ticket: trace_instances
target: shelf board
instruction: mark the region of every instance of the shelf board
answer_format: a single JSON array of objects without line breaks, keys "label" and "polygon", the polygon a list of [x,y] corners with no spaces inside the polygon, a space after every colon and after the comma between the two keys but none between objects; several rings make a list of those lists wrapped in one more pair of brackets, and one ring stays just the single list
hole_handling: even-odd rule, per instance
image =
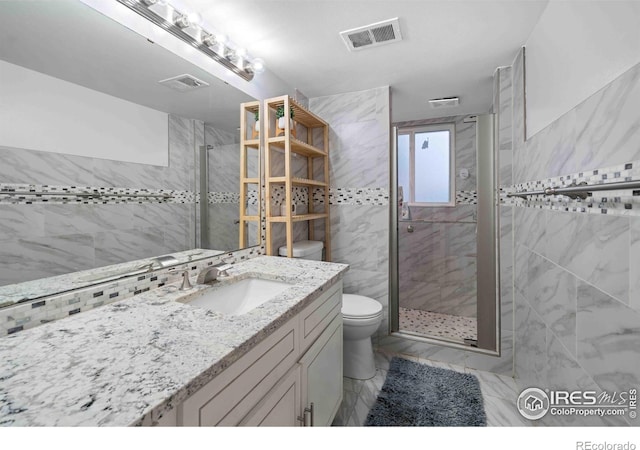
[{"label": "shelf board", "polygon": [[[302,186],[322,187],[326,187],[327,184],[325,182],[307,179],[293,177],[291,181],[293,185]],[[278,184],[286,182],[286,177],[282,176],[283,177],[271,177],[267,180],[271,183],[278,183]]]},{"label": "shelf board", "polygon": [[[311,145],[292,137],[290,140],[290,145],[291,151],[295,152],[295,153],[309,157],[324,157],[328,156],[326,152],[315,147]],[[284,136],[280,136],[276,137],[271,137],[267,139],[267,144],[275,144],[275,146],[284,149],[285,145],[286,137]]]},{"label": "shelf board", "polygon": [[249,221],[260,221],[260,217],[258,216],[245,216],[240,220]]},{"label": "shelf board", "polygon": [[[309,128],[328,126],[326,122],[296,102],[294,99],[290,98],[289,101],[294,111],[294,115],[293,120]],[[285,96],[265,100],[269,108],[275,109],[279,106],[283,106],[284,102]]]},{"label": "shelf board", "polygon": [[[307,221],[327,218],[328,215],[325,213],[318,214],[310,214],[296,215],[292,216],[292,221],[294,222]],[[274,216],[266,219],[270,222],[287,222],[287,216]]]},{"label": "shelf board", "polygon": [[260,143],[259,139],[246,139],[248,140],[244,140],[243,144],[248,147],[259,149]]},{"label": "shelf board", "polygon": [[245,178],[241,179],[242,184],[243,183],[254,184],[259,184],[260,182],[259,178]]}]

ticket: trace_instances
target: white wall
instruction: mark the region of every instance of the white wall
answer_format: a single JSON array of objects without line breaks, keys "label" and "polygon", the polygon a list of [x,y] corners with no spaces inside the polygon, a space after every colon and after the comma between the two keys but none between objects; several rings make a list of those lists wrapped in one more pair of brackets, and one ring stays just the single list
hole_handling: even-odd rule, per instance
[{"label": "white wall", "polygon": [[164,113],[6,62],[0,60],[0,146],[35,150],[162,166],[168,166],[168,114]]},{"label": "white wall", "polygon": [[526,43],[526,116],[527,138],[535,134],[640,61],[640,1],[551,1],[548,5]]}]

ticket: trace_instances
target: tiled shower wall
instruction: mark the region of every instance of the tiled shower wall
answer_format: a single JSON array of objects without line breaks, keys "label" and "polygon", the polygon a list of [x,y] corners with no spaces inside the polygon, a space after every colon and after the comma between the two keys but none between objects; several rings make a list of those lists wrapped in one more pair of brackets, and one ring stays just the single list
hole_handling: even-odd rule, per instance
[{"label": "tiled shower wall", "polygon": [[[208,239],[209,245],[212,249],[225,250],[235,249],[239,247],[239,235],[238,230],[240,191],[240,137],[238,133],[233,133],[221,130],[208,123],[204,125],[205,137],[205,145],[213,147],[208,149],[209,178],[208,213],[209,234]],[[259,178],[259,154],[257,150],[250,149],[247,154],[248,177]],[[258,215],[257,185],[250,185],[248,214]],[[248,226],[249,237],[248,242],[249,246],[259,244],[259,225],[255,222],[250,222]]]},{"label": "tiled shower wall", "polygon": [[332,196],[330,209],[331,225],[332,261],[351,264],[344,280],[344,292],[370,296],[383,304],[385,317],[380,329],[385,335],[387,331],[389,250],[389,211],[388,200],[389,178],[390,100],[389,86],[367,90],[309,99],[309,109],[330,124],[330,181]]},{"label": "tiled shower wall", "polygon": [[[473,318],[477,316],[476,287],[476,208],[475,201],[458,201],[455,207],[428,207],[410,206],[411,219],[401,219],[398,230],[399,260],[399,301],[400,307]],[[465,116],[454,116],[435,119],[397,123],[398,128],[444,123],[455,123],[455,163],[456,169],[455,188],[457,193],[476,193],[476,154],[475,123],[464,123]],[[459,171],[464,168],[468,169],[470,175],[466,180],[458,176]],[[409,225],[413,231],[409,232]]]},{"label": "tiled shower wall", "polygon": [[[11,203],[10,199],[5,198],[0,205],[0,285],[10,284],[179,251],[193,248],[195,242],[193,218],[194,203],[113,200],[108,202],[64,203],[54,199],[49,201]],[[0,182],[4,188],[17,184],[65,188],[82,188],[86,190],[102,187],[163,190],[190,193],[194,192],[194,146],[204,143],[204,122],[169,115],[169,167],[164,167],[107,160],[22,149],[0,147]]]},{"label": "tiled shower wall", "polygon": [[[514,208],[515,338],[515,374],[521,387],[537,386],[541,388],[575,390],[624,391],[640,385],[640,240],[640,221],[636,204],[630,203],[630,215],[610,215],[605,208],[596,208],[591,215],[579,212],[590,208],[560,210],[537,207],[535,202],[520,201]],[[587,172],[599,176],[602,168],[618,165],[634,169],[640,162],[640,64],[633,68],[526,141],[524,137],[524,51],[520,51],[513,64],[514,122],[513,184],[541,180],[564,175]],[[542,420],[549,425],[565,424],[580,425],[625,424],[624,419],[568,416],[558,417],[548,415]]]}]

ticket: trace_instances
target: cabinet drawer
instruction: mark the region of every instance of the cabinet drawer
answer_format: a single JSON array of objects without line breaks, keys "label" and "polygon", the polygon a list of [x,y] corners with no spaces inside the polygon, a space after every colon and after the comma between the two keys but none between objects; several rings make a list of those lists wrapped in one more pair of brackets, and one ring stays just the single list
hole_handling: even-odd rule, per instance
[{"label": "cabinet drawer", "polygon": [[301,312],[300,317],[301,350],[302,354],[317,338],[332,321],[335,317],[341,313],[342,301],[342,280],[333,286],[325,293],[308,306]]},{"label": "cabinet drawer", "polygon": [[299,355],[298,319],[294,318],[276,331],[221,373],[182,404],[179,413],[182,426],[236,426],[251,411],[278,381],[295,363]]}]

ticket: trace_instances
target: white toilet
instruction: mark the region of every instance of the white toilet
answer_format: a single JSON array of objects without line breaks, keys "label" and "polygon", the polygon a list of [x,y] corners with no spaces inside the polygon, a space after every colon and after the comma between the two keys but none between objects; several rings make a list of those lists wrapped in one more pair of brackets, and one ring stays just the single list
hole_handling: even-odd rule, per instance
[{"label": "white toilet", "polygon": [[350,294],[343,294],[342,313],[343,317],[343,338],[344,342],[343,353],[343,373],[346,377],[364,380],[372,378],[375,374],[375,368],[371,337],[377,330],[382,320],[382,305],[377,301],[368,297]]},{"label": "white toilet", "polygon": [[[343,294],[342,312],[343,320],[343,373],[346,377],[364,380],[372,378],[375,374],[375,368],[371,337],[377,330],[382,320],[382,305],[375,300],[368,297],[351,294]],[[293,242],[293,257],[321,261],[322,259],[323,241],[305,241]],[[287,256],[287,247],[283,246],[278,249],[281,256]]]}]

